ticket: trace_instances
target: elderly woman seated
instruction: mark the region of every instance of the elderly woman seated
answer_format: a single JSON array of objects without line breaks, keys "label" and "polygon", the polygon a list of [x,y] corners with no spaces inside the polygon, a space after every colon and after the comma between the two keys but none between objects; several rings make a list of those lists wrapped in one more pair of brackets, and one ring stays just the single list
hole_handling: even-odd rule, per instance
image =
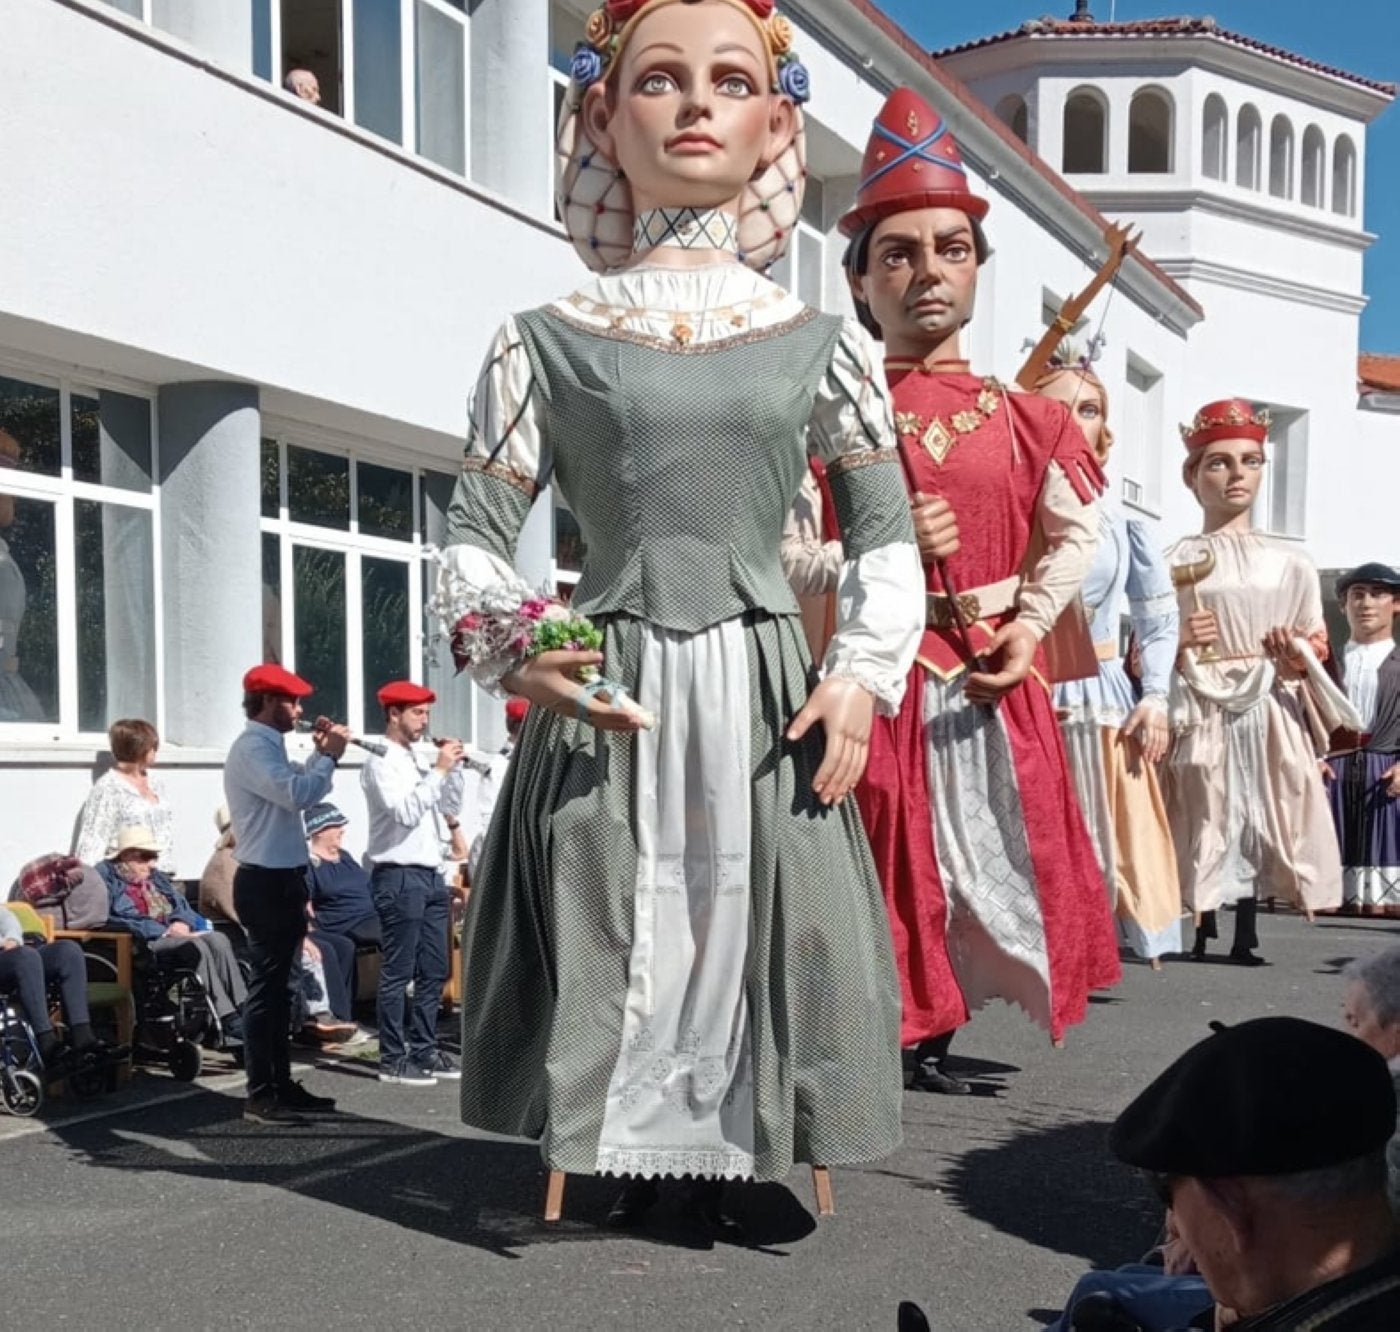
[{"label": "elderly woman seated", "polygon": [[[87,995],[86,963],[78,943],[68,940],[28,945],[19,918],[7,907],[0,904],[0,991],[12,992],[21,1013],[32,1028],[42,1062],[48,1070],[59,1068],[72,1056],[101,1056],[109,1053],[108,1047],[92,1032]],[[68,1035],[66,1048],[52,1025],[47,989],[49,983],[58,983]]]},{"label": "elderly woman seated", "polygon": [[134,825],[121,828],[113,854],[97,866],[109,892],[110,924],[140,936],[155,955],[185,950],[207,993],[211,1007],[218,1018],[226,1046],[242,1044],[241,1010],[246,998],[246,987],[229,939],[211,929],[208,921],[194,911],[176,885],[155,866],[161,849],[146,826]]}]

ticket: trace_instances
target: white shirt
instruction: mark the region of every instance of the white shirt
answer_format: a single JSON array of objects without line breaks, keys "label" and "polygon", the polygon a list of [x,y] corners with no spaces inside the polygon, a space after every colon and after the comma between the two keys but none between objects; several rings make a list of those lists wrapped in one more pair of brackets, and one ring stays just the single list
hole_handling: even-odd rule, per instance
[{"label": "white shirt", "polygon": [[283,733],[262,723],[249,720],[243,733],[231,745],[224,767],[224,788],[240,863],[267,868],[295,868],[308,864],[307,843],[300,812],[325,799],[332,787],[335,765],[329,756],[317,754],[304,765],[288,760]]},{"label": "white shirt", "polygon": [[435,766],[423,769],[414,753],[402,744],[390,741],[385,755],[371,757],[361,772],[368,813],[368,834],[366,857],[372,863],[437,869],[442,865],[444,844],[449,840],[443,814],[460,800],[460,782],[447,780]]},{"label": "white shirt", "polygon": [[515,747],[514,743],[508,741],[498,753],[489,758],[490,772],[481,776],[477,789],[474,821],[469,836],[468,873],[474,881],[480,860],[486,833],[489,829],[495,806]]},{"label": "white shirt", "polygon": [[1345,648],[1344,676],[1347,695],[1362,719],[1366,730],[1373,724],[1377,704],[1378,672],[1381,666],[1396,648],[1394,641],[1389,638],[1368,645],[1349,641]]}]

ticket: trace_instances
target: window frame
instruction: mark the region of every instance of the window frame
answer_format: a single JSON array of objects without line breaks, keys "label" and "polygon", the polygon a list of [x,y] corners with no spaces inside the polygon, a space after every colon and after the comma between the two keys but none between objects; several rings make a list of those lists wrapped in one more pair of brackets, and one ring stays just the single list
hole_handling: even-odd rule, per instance
[{"label": "window frame", "polygon": [[[420,460],[369,440],[274,417],[263,420],[260,439],[274,441],[278,451],[278,512],[275,518],[259,513],[259,537],[274,536],[278,544],[279,614],[282,665],[296,671],[296,634],[294,549],[302,546],[345,556],[345,685],[348,717],[334,719],[347,723],[357,735],[381,735],[382,719],[363,716],[364,679],[363,559],[367,557],[404,564],[407,569],[409,677],[421,680],[427,664],[426,640],[433,627],[428,624],[424,606],[423,549],[428,537],[423,528],[423,471],[448,472],[439,460]],[[344,530],[295,520],[290,517],[288,448],[297,447],[345,459],[349,462],[348,525]],[[359,532],[359,463],[388,467],[411,476],[411,536],[400,539]]]},{"label": "window frame", "polygon": [[[0,487],[14,498],[52,504],[54,511],[55,639],[58,662],[58,718],[54,721],[26,722],[0,721],[0,750],[8,744],[42,739],[106,747],[106,731],[83,730],[80,723],[78,603],[77,502],[85,501],[143,511],[151,514],[151,581],[154,648],[153,724],[163,732],[165,694],[161,506],[158,392],[153,386],[98,372],[55,370],[51,365],[7,352],[0,360],[0,375],[59,392],[60,464],[58,476],[7,468],[0,476]],[[148,490],[140,491],[76,479],[73,474],[72,396],[95,396],[104,391],[119,392],[149,403],[151,436],[151,483]]]},{"label": "window frame", "polygon": [[[1120,467],[1120,495],[1124,504],[1148,516],[1159,518],[1162,512],[1162,444],[1165,392],[1165,374],[1130,349],[1127,354],[1124,375],[1125,395],[1136,394],[1140,404],[1140,439],[1137,443],[1137,476]],[[1126,403],[1131,400],[1125,396],[1125,418],[1128,414]]]}]

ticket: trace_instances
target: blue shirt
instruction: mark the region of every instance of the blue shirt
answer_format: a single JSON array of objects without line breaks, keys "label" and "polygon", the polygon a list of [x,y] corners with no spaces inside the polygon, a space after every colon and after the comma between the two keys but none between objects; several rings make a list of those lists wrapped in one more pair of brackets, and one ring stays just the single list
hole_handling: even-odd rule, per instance
[{"label": "blue shirt", "polygon": [[317,928],[334,933],[346,933],[359,922],[377,914],[370,891],[370,875],[349,852],[342,850],[337,861],[322,860],[310,868],[307,878],[311,901],[315,909],[315,924]]},{"label": "blue shirt", "polygon": [[239,863],[266,868],[298,868],[309,862],[301,811],[325,799],[331,789],[336,764],[327,756],[318,754],[304,765],[288,760],[283,733],[262,723],[251,721],[229,749],[224,769],[224,786]]}]

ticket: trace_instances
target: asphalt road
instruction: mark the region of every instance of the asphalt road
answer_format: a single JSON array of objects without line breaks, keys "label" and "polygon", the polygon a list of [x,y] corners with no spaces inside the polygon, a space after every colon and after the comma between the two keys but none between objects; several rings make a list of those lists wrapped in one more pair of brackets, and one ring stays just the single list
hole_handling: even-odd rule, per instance
[{"label": "asphalt road", "polygon": [[808,1178],[740,1190],[735,1205],[748,1226],[750,1247],[714,1246],[695,1235],[667,1203],[645,1236],[619,1235],[599,1228],[615,1188],[607,1180],[571,1179],[562,1224],[539,1221],[545,1177],[534,1146],[472,1135],[457,1120],[453,1085],[415,1091],[379,1085],[363,1064],[309,1070],[308,1086],[340,1097],[341,1112],[305,1126],[259,1127],[241,1121],[239,1075],[217,1067],[193,1088],[150,1072],[119,1093],[74,1107],[52,1106],[44,1123],[0,1118],[0,1326],[37,1329],[78,1324],[118,1329],[264,1328],[527,1329],[892,1329],[898,1300],[918,1299],[940,1332],[1035,1328],[1050,1320],[1082,1269],[1133,1260],[1153,1241],[1158,1211],[1137,1178],[1107,1159],[1103,1134],[1116,1112],[1215,1018],[1232,1021],[1279,1012],[1339,1022],[1341,962],[1400,941],[1392,923],[1261,915],[1263,951],[1275,965],[1252,972],[1221,964],[1169,963],[1161,974],[1134,964],[1059,1052],[1017,1012],[1000,1006],[978,1015],[953,1048],[982,1094],[968,1099],[905,1094],[906,1143],[895,1157],[865,1168],[834,1171],[838,1215],[816,1223]]}]

